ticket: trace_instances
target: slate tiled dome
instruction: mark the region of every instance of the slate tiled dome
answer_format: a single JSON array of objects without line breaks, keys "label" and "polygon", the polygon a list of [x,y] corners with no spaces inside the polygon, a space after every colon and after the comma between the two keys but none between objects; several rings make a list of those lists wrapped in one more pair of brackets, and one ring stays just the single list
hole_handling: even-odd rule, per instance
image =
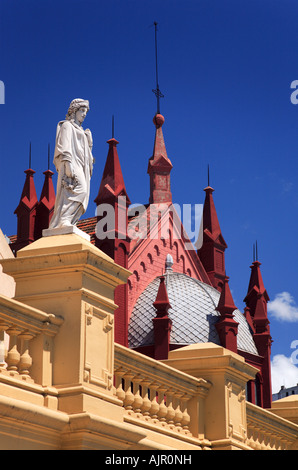
[{"label": "slate tiled dome", "polygon": [[[215,325],[220,314],[215,310],[219,300],[220,294],[216,289],[202,282],[183,274],[169,271],[165,275],[167,291],[171,307],[168,312],[168,314],[172,321],[172,327],[170,343],[174,345],[186,345],[195,343],[210,342],[220,345],[218,334]],[[153,327],[152,319],[156,316],[156,312],[153,306],[155,300],[160,282],[159,276],[153,280],[141,294],[138,299],[132,312],[128,330],[129,348],[137,348],[143,346],[148,346],[154,344]],[[238,344],[238,349],[257,355],[258,353],[248,324],[243,314],[238,309],[234,311],[234,319],[239,323],[237,340]]]}]

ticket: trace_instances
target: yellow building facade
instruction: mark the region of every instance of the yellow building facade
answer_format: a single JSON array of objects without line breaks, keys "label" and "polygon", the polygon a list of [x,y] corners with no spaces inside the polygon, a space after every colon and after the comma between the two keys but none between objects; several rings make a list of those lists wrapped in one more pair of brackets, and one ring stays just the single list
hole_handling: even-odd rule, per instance
[{"label": "yellow building facade", "polygon": [[126,283],[130,273],[85,239],[77,234],[42,237],[19,251],[14,258],[3,236],[0,240],[1,265],[2,269],[0,274],[2,289],[0,297],[0,342],[3,353],[0,361],[0,450],[37,450],[174,451],[217,450],[277,450],[298,448],[298,405],[296,396],[274,402],[270,410],[263,409],[246,401],[246,383],[253,380],[257,371],[239,355],[212,343],[196,344],[171,351],[167,360],[157,361],[114,342],[114,290],[118,285]]}]

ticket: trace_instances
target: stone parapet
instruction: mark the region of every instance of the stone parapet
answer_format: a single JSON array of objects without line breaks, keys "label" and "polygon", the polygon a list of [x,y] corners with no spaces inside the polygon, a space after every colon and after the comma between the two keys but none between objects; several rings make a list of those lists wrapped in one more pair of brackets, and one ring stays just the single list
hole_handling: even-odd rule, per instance
[{"label": "stone parapet", "polygon": [[[114,261],[79,235],[73,233],[62,235],[44,237],[19,251],[16,259],[2,260],[3,270],[15,279],[16,285],[15,301],[31,308],[30,312],[38,310],[44,312],[44,317],[61,318],[58,330],[48,346],[43,343],[43,349],[48,351],[48,368],[38,380],[40,384],[55,387],[58,391],[58,409],[70,413],[78,413],[84,411],[109,415],[113,412],[113,404],[118,405],[118,401],[113,394],[114,348],[114,311],[117,307],[114,301],[114,291],[117,286],[126,282],[130,272],[115,264]],[[98,398],[104,400],[105,406],[99,406]],[[39,335],[35,342],[42,342]],[[49,383],[44,382],[47,375]]]}]

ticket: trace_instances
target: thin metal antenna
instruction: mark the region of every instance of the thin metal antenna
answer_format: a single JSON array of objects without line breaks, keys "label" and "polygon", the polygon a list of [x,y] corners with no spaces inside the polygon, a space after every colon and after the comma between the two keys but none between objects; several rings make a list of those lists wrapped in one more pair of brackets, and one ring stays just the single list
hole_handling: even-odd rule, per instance
[{"label": "thin metal antenna", "polygon": [[50,168],[50,144],[48,144],[48,171]]},{"label": "thin metal antenna", "polygon": [[156,95],[157,101],[157,114],[160,114],[160,98],[163,98],[164,96],[160,91],[159,87],[158,78],[158,63],[157,44],[157,22],[154,22],[155,30],[155,51],[156,69],[156,89],[154,90],[155,89],[152,90],[155,95]]},{"label": "thin metal antenna", "polygon": [[29,150],[29,169],[31,169],[31,159],[32,161],[31,154],[31,143],[30,141]]},{"label": "thin metal antenna", "polygon": [[112,115],[112,138],[114,138],[114,115]]},{"label": "thin metal antenna", "polygon": [[208,188],[210,185],[210,178],[209,167],[209,163],[208,165]]}]

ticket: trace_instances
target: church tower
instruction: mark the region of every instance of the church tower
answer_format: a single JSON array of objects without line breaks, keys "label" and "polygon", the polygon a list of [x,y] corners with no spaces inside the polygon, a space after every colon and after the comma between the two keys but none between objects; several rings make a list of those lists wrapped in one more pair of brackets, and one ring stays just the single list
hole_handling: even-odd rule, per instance
[{"label": "church tower", "polygon": [[167,155],[163,134],[162,130],[162,126],[164,123],[164,117],[160,114],[156,114],[153,119],[156,129],[153,154],[149,161],[148,168],[148,173],[150,177],[150,194],[149,203],[152,204],[167,203],[172,204],[172,197],[170,183],[170,173],[172,169],[172,164]]},{"label": "church tower", "polygon": [[156,97],[157,101],[157,110],[153,120],[156,129],[153,154],[148,163],[148,173],[150,177],[150,193],[149,204],[155,204],[172,203],[172,197],[170,185],[170,173],[172,169],[172,165],[167,155],[163,134],[162,127],[165,121],[164,117],[160,112],[160,98],[164,97],[159,88],[158,73],[157,42],[157,24],[155,21],[155,49],[156,71],[156,89],[152,90]]}]

